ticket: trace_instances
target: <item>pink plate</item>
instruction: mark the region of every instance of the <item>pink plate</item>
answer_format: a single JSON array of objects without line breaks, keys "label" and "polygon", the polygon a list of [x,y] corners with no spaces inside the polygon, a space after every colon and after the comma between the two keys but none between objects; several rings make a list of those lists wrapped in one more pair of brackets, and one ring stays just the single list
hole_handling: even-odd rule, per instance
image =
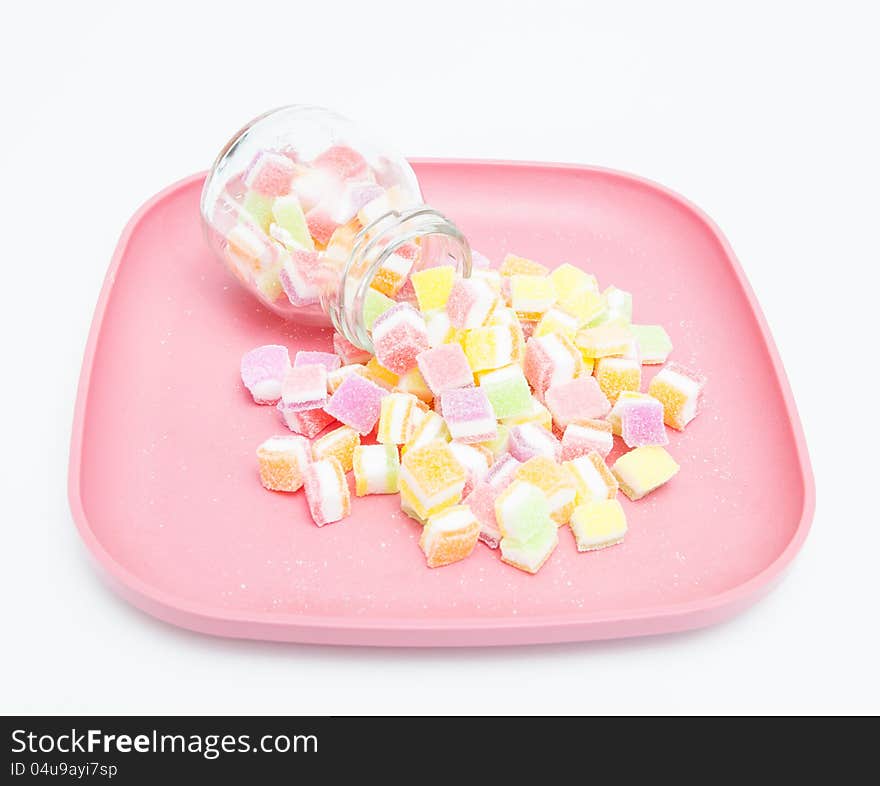
[{"label": "pink plate", "polygon": [[494,645],[595,639],[677,631],[722,621],[754,602],[775,584],[806,538],[814,507],[814,487],[802,431],[780,360],[761,312],[728,243],[708,218],[676,194],[633,176],[592,168],[560,165],[459,161],[418,161],[415,166],[428,202],[454,219],[478,249],[497,262],[507,250],[553,265],[568,260],[633,293],[637,322],[665,325],[675,343],[674,359],[708,374],[705,409],[684,433],[672,433],[669,449],[683,467],[673,482],[637,504],[623,499],[630,527],[625,544],[599,553],[577,554],[570,532],[561,530],[559,549],[536,577],[501,564],[497,553],[480,544],[471,559],[445,568],[428,570],[417,544],[417,525],[398,510],[397,496],[354,499],[351,518],[319,529],[310,522],[303,496],[264,492],[257,479],[254,452],[259,441],[284,429],[272,408],[253,405],[237,376],[241,353],[262,343],[285,343],[292,349],[330,349],[330,332],[285,324],[248,296],[212,257],[200,230],[198,204],[203,175],[189,177],[154,197],[135,215],[122,235],[98,302],[81,374],[71,450],[68,496],[82,538],[113,585],[136,606],[177,625],[217,635],[303,642],[375,645]]}]

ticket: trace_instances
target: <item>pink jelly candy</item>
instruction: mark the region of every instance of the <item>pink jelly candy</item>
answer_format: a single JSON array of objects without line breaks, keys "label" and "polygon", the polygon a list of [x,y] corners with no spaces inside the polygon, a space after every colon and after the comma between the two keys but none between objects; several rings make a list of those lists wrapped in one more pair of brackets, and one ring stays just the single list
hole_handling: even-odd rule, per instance
[{"label": "pink jelly candy", "polygon": [[495,501],[501,492],[483,480],[477,483],[468,496],[464,499],[464,503],[470,508],[480,525],[479,539],[492,549],[498,548],[501,537],[495,514]]},{"label": "pink jelly candy", "polygon": [[626,400],[620,409],[621,436],[624,442],[628,447],[633,448],[647,446],[663,446],[668,444],[669,440],[664,423],[664,410],[663,405],[659,400],[649,397]]},{"label": "pink jelly candy", "polygon": [[473,374],[464,352],[459,343],[448,343],[421,352],[417,357],[418,368],[432,393],[436,396],[447,390],[473,386]]},{"label": "pink jelly candy", "polygon": [[591,376],[581,376],[571,381],[554,385],[547,390],[545,396],[545,404],[550,411],[555,425],[564,430],[570,423],[586,419],[601,419],[611,410],[611,405],[595,378]]},{"label": "pink jelly candy", "polygon": [[344,472],[338,460],[333,456],[310,463],[306,468],[304,474],[304,489],[311,516],[318,527],[337,521],[350,514],[350,492]]},{"label": "pink jelly candy", "polygon": [[417,306],[418,301],[415,289],[410,278],[407,278],[400,287],[395,296],[397,301],[409,303],[410,305]]},{"label": "pink jelly candy", "polygon": [[499,493],[505,489],[511,484],[514,479],[516,471],[521,464],[521,462],[508,453],[499,457],[490,468],[485,478],[485,482],[494,488]]},{"label": "pink jelly candy", "polygon": [[350,374],[342,382],[331,397],[324,408],[328,414],[364,435],[369,434],[377,424],[381,409],[381,400],[388,392],[359,374]]},{"label": "pink jelly candy", "polygon": [[460,388],[444,391],[440,398],[441,413],[454,440],[466,443],[476,443],[489,441],[497,437],[497,423],[491,403],[482,388]]},{"label": "pink jelly candy", "polygon": [[331,424],[335,422],[334,418],[322,409],[315,409],[300,411],[286,410],[280,401],[277,408],[286,426],[292,431],[310,439],[316,436]]},{"label": "pink jelly candy", "polygon": [[611,424],[605,421],[588,419],[577,423],[571,423],[565,427],[562,437],[562,461],[568,461],[588,454],[592,451],[599,453],[605,459],[613,448],[613,437]]},{"label": "pink jelly candy", "polygon": [[273,197],[284,196],[290,192],[292,179],[295,171],[295,165],[288,157],[271,151],[264,151],[259,154],[251,165],[245,177],[245,184],[251,189],[263,195]]},{"label": "pink jelly candy", "polygon": [[296,353],[293,364],[294,367],[310,365],[323,365],[328,373],[336,370],[341,367],[342,362],[338,355],[331,353],[316,351],[301,350]]},{"label": "pink jelly candy", "polygon": [[341,359],[342,365],[361,364],[367,363],[371,359],[372,355],[367,351],[356,346],[350,342],[343,336],[338,333],[334,333],[333,340],[333,346],[336,353]]},{"label": "pink jelly candy", "polygon": [[250,392],[255,402],[259,404],[273,404],[281,398],[282,390],[282,382],[290,367],[289,353],[286,347],[278,345],[264,345],[251,350],[244,354],[241,360],[241,378],[245,386]]},{"label": "pink jelly candy", "polygon": [[319,266],[319,257],[317,252],[294,249],[289,252],[289,257],[285,260],[279,275],[283,290],[292,304],[296,306],[305,306],[317,303],[320,295],[320,291],[317,281]]},{"label": "pink jelly candy", "polygon": [[486,321],[494,307],[497,297],[487,283],[474,279],[456,279],[446,304],[446,309],[450,323],[454,327],[462,329],[470,329],[481,327]]},{"label": "pink jelly candy", "polygon": [[330,173],[340,180],[345,180],[365,175],[369,166],[361,154],[349,147],[342,145],[335,145],[325,150],[312,161],[312,166],[316,169]]},{"label": "pink jelly candy", "polygon": [[377,360],[385,368],[399,375],[403,375],[415,366],[418,354],[429,348],[428,331],[421,313],[407,303],[399,303],[380,315],[373,324],[372,339]]},{"label": "pink jelly candy", "polygon": [[[576,347],[567,338],[554,334],[548,334],[540,337],[533,336],[527,340],[523,369],[526,377],[538,397],[542,397],[548,388],[572,380],[583,365]],[[523,324],[524,336],[526,331]]]},{"label": "pink jelly candy", "polygon": [[333,217],[330,210],[322,205],[318,205],[310,210],[306,213],[306,221],[309,232],[315,242],[325,247],[339,224]]},{"label": "pink jelly candy", "polygon": [[291,368],[286,374],[282,383],[282,392],[280,406],[282,410],[297,412],[319,408],[327,402],[327,371],[323,365],[305,365]]}]

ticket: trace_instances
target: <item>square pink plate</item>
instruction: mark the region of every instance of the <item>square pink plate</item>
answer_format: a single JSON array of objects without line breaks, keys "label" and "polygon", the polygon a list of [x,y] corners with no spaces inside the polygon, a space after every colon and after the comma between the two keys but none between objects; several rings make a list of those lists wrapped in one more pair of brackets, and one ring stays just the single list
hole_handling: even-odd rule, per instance
[{"label": "square pink plate", "polygon": [[238,362],[244,351],[263,343],[284,343],[291,349],[329,350],[331,332],[283,323],[248,296],[213,258],[202,237],[198,206],[203,175],[193,176],[156,195],[138,211],[122,234],[98,303],[83,363],[72,440],[68,491],[74,518],[86,545],[114,587],[137,607],[174,624],[217,635],[303,642],[379,645],[477,645],[572,641],[668,632],[703,626],[730,617],[767,593],[802,546],[813,514],[814,488],[805,443],[789,387],[765,321],[728,243],[705,214],[660,186],[620,173],[578,166],[437,160],[414,163],[428,202],[454,219],[479,250],[497,262],[508,250],[552,265],[569,261],[634,294],[635,322],[664,324],[675,343],[674,359],[709,375],[704,410],[684,433],[672,432],[669,450],[682,466],[674,481],[637,504],[623,500],[631,528],[624,544],[599,553],[578,554],[567,528],[553,557],[536,577],[511,569],[482,544],[468,561],[428,570],[417,544],[418,526],[399,511],[397,496],[354,499],[351,518],[320,529],[311,524],[303,496],[264,492],[258,481],[254,449],[264,438],[285,431],[273,408],[253,405],[239,381]]}]

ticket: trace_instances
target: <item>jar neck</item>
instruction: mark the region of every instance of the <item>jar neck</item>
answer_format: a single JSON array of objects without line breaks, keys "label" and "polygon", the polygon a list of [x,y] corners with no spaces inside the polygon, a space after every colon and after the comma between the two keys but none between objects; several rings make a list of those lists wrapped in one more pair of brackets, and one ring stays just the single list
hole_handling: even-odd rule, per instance
[{"label": "jar neck", "polygon": [[339,279],[338,286],[326,292],[323,306],[337,331],[353,344],[372,352],[373,345],[364,317],[365,300],[376,275],[404,245],[416,243],[419,248],[417,270],[444,265],[452,265],[460,276],[466,278],[471,274],[471,251],[467,240],[454,223],[430,206],[422,204],[408,209],[388,212],[374,220],[357,234]]}]

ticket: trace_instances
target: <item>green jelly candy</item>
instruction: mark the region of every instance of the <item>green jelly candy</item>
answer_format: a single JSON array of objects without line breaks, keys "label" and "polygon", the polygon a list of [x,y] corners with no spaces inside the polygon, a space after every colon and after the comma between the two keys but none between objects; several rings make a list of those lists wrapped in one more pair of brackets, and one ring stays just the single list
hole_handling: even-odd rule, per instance
[{"label": "green jelly candy", "polygon": [[543,491],[532,484],[516,479],[497,499],[495,505],[496,519],[504,537],[521,542],[526,542],[545,533],[548,529],[555,533],[557,526],[550,516],[549,503]]},{"label": "green jelly candy", "polygon": [[242,207],[245,214],[244,218],[254,223],[261,228],[268,235],[269,227],[272,221],[273,211],[273,198],[261,194],[251,190],[246,193],[242,203]]},{"label": "green jelly candy", "polygon": [[532,406],[531,392],[521,368],[516,363],[498,369],[481,374],[479,380],[480,387],[486,394],[492,406],[496,419],[500,420],[525,414],[531,410]]},{"label": "green jelly candy", "polygon": [[287,232],[295,242],[308,250],[314,250],[314,243],[309,232],[305,216],[297,196],[293,193],[277,198],[272,206],[272,216],[276,224]]},{"label": "green jelly candy", "polygon": [[367,330],[371,330],[376,319],[397,303],[375,289],[369,288],[366,293],[364,300],[363,310],[364,324]]},{"label": "green jelly candy", "polygon": [[644,364],[664,364],[673,348],[671,340],[665,329],[659,325],[631,325],[631,329],[638,343],[640,360]]}]

